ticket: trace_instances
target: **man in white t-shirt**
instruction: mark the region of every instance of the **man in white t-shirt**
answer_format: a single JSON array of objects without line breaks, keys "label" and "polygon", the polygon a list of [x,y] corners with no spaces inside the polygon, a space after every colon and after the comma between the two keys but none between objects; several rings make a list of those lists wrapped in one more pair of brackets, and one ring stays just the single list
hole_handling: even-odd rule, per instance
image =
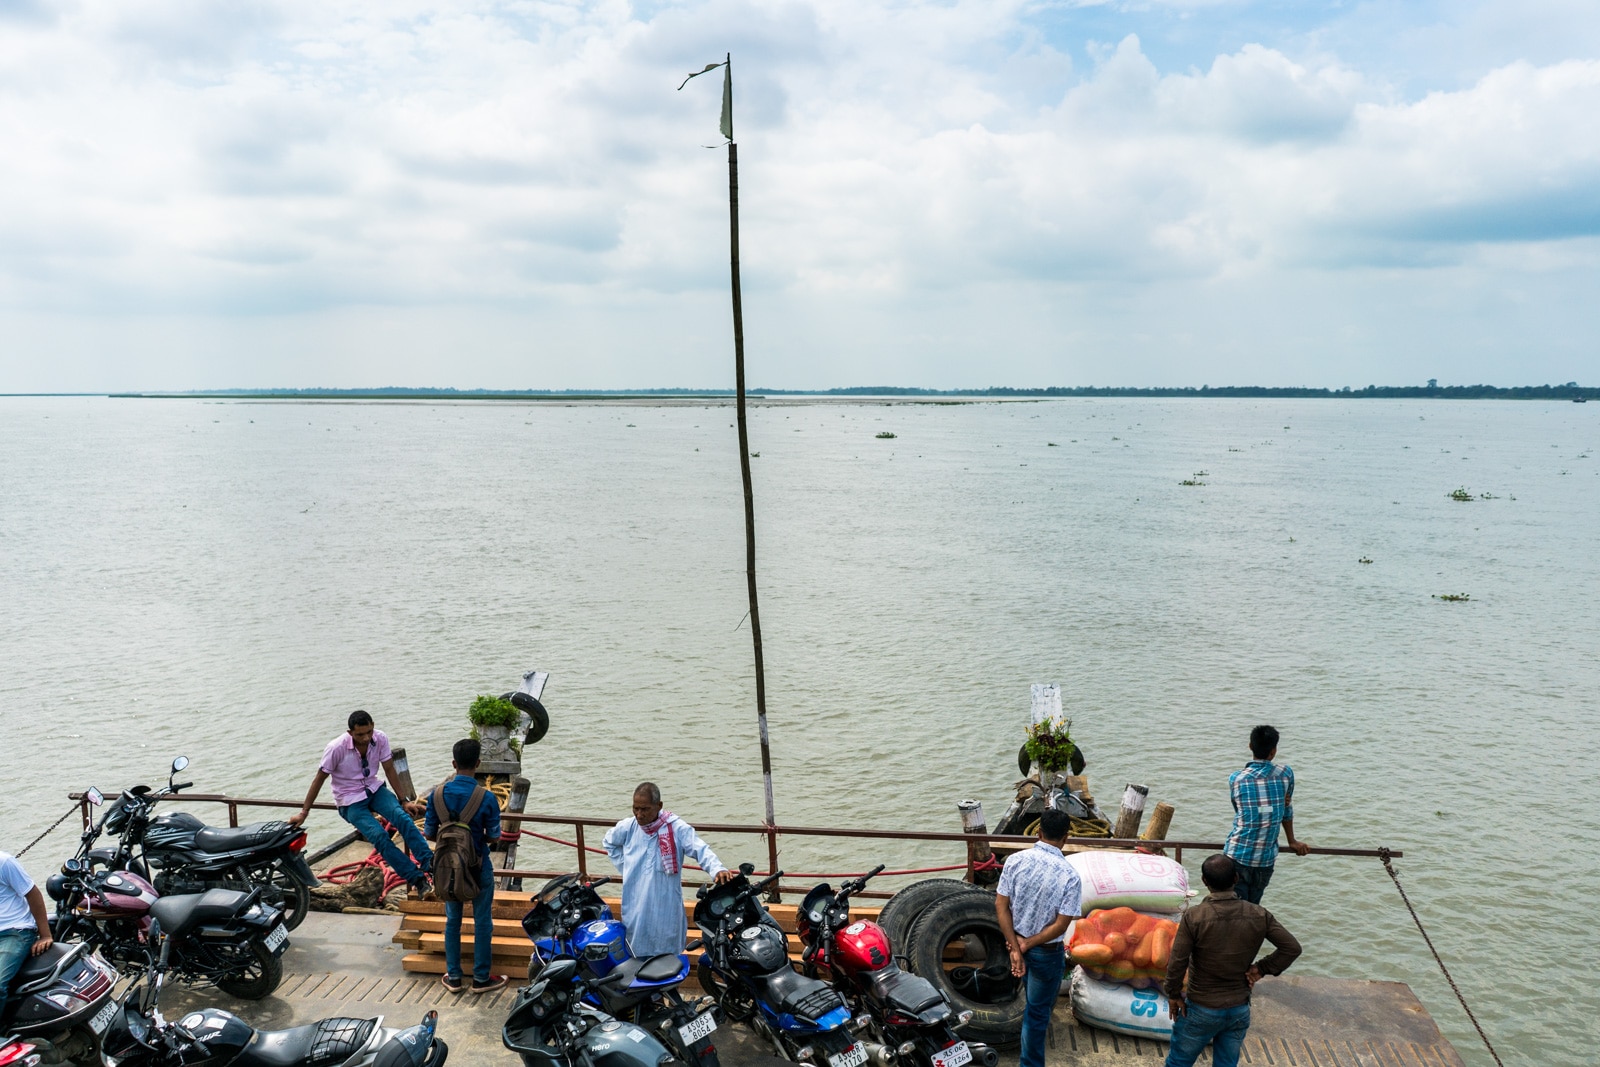
[{"label": "man in white t-shirt", "polygon": [[28,956],[41,954],[52,945],[52,939],[43,894],[12,854],[0,851],[0,1017],[4,1014],[10,984]]}]

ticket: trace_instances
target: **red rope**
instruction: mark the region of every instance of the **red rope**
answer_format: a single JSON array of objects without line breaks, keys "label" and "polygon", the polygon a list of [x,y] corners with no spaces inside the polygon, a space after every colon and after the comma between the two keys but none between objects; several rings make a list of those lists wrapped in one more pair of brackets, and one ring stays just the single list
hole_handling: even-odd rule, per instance
[{"label": "red rope", "polygon": [[[520,836],[526,836],[576,849],[580,847],[577,842],[524,829],[503,831],[502,841],[514,841]],[[882,871],[881,876],[896,876],[945,872],[968,869],[967,863],[944,866]],[[853,878],[862,876],[867,872],[828,872],[820,873],[798,872],[786,872],[786,877],[798,879]],[[981,871],[999,869],[1000,861],[992,855],[987,860],[971,866],[974,871]],[[605,855],[605,849],[584,845],[584,851]],[[700,869],[686,863],[686,869]]]}]

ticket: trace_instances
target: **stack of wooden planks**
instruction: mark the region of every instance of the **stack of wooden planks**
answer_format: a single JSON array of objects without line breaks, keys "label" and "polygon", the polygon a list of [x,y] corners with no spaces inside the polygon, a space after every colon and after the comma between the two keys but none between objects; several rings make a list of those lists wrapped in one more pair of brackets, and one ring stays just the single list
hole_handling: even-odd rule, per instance
[{"label": "stack of wooden planks", "polygon": [[[445,974],[444,938],[445,904],[436,901],[408,899],[402,903],[400,927],[391,940],[409,951],[402,959],[406,972]],[[521,919],[531,907],[532,893],[497,890],[494,910],[493,971],[518,980],[527,975],[533,945],[521,927]],[[767,909],[788,935],[791,960],[798,964],[802,950],[795,932],[796,906],[792,904],[769,904]],[[470,916],[463,920],[462,939],[464,968],[470,966],[476,919]],[[876,919],[880,907],[851,904],[852,920]],[[685,911],[692,937],[697,935],[692,924],[693,902],[686,902]],[[611,898],[607,901],[614,916],[620,916],[620,899]],[[692,969],[686,987],[699,988]]]}]

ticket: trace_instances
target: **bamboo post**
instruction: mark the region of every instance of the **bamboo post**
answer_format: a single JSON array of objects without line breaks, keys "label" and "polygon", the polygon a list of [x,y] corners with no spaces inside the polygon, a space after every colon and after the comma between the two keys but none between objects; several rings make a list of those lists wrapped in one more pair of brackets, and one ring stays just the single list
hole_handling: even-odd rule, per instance
[{"label": "bamboo post", "polygon": [[[737,143],[732,140],[731,117],[731,55],[726,54],[724,114],[727,118],[729,190],[730,232],[730,271],[736,381],[736,417],[744,504],[747,559],[747,586],[753,647],[758,728],[763,779],[765,824],[769,827],[769,859],[776,871],[777,842],[764,673],[764,660],[757,587],[755,521],[746,406],[746,385],[740,256]],[[769,899],[776,902],[778,895],[775,887]]]},{"label": "bamboo post", "polygon": [[1137,836],[1142,819],[1145,801],[1148,794],[1148,787],[1130,783],[1126,787],[1113,835],[1117,838],[1132,838]]},{"label": "bamboo post", "polygon": [[[998,879],[992,871],[978,872],[975,867],[992,859],[993,853],[988,841],[983,836],[977,836],[967,843],[967,861],[968,867],[966,880],[975,884],[990,884]],[[988,831],[981,802],[976,800],[962,800],[957,805],[961,816],[963,832],[970,835],[986,835]]]},{"label": "bamboo post", "polygon": [[[1172,804],[1165,802],[1159,802],[1152,811],[1150,822],[1141,837],[1142,840],[1155,841],[1161,841],[1166,838],[1175,809]],[[1165,855],[1165,850],[1157,848],[1149,850],[1159,855]]]}]

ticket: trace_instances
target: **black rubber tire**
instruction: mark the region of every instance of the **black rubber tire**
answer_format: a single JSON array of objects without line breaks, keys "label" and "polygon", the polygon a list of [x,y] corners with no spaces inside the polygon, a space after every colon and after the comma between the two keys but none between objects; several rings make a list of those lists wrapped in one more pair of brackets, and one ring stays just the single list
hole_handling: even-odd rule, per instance
[{"label": "black rubber tire", "polygon": [[424,1062],[424,1067],[444,1067],[448,1057],[449,1048],[445,1041],[435,1038],[433,1046]]},{"label": "black rubber tire", "polygon": [[217,979],[216,986],[224,992],[239,999],[250,1000],[260,1000],[271,994],[280,984],[282,977],[282,964],[280,958],[267,948],[260,938],[255,938],[247,944],[260,973],[250,978],[238,975]]},{"label": "black rubber tire", "polygon": [[298,927],[309,912],[311,899],[309,888],[301,884],[286,870],[280,866],[265,865],[247,871],[242,885],[235,880],[221,883],[224,887],[248,892],[260,885],[267,889],[262,898],[264,902],[282,910],[285,926],[291,931]]},{"label": "black rubber tire", "polygon": [[530,716],[530,723],[522,741],[525,746],[534,744],[541,740],[548,731],[550,723],[549,714],[539,700],[525,693],[512,693],[506,698],[516,707]]},{"label": "black rubber tire", "polygon": [[1009,967],[1009,957],[995,910],[995,895],[987,893],[953,894],[924,910],[911,932],[910,970],[936,984],[956,1012],[972,1011],[972,1019],[962,1034],[1002,1049],[1017,1046],[1026,1002],[1024,985],[1017,981],[1014,995],[1007,1001],[986,1002],[973,999],[954,986],[945,967],[944,949],[956,937],[972,938],[981,957],[969,961],[980,969]]},{"label": "black rubber tire", "polygon": [[886,932],[894,955],[910,957],[911,953],[911,930],[919,916],[931,905],[953,894],[979,889],[963,880],[947,879],[928,879],[914,883],[895,893],[883,907],[876,922]]},{"label": "black rubber tire", "polygon": [[1019,771],[1024,778],[1028,777],[1030,773],[1032,762],[1027,752],[1026,743],[1018,751],[1018,765]]}]

